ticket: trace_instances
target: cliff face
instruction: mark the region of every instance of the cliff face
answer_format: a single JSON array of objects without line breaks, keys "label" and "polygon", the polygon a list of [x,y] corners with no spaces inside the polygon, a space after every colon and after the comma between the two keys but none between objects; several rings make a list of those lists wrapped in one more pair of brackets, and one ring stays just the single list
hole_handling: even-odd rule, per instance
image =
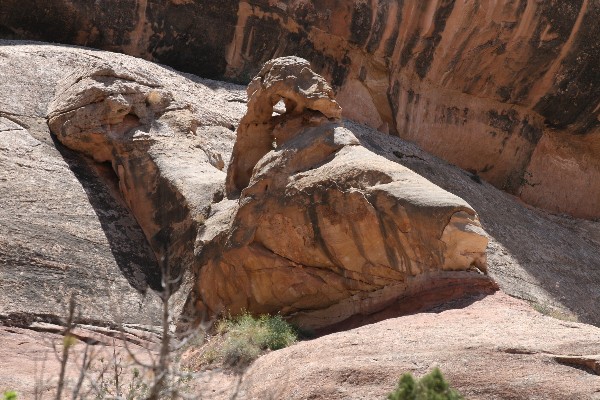
[{"label": "cliff face", "polygon": [[295,54],[310,60],[315,70],[331,81],[346,116],[386,132],[392,132],[463,168],[474,172],[498,187],[518,195],[530,204],[586,218],[600,217],[600,177],[599,137],[600,89],[600,24],[600,3],[592,0],[561,1],[505,0],[494,2],[478,0],[459,2],[452,0],[405,1],[377,0],[322,0],[189,1],[115,0],[107,2],[53,0],[40,7],[33,1],[4,0],[0,14],[0,37],[39,39],[97,47],[150,59],[206,77],[248,81],[269,58]]},{"label": "cliff face", "polygon": [[[292,316],[301,326],[315,328],[330,326],[357,315],[370,315],[396,302],[403,304],[422,298],[427,291],[450,288],[434,300],[433,304],[468,293],[492,292],[497,288],[494,282],[480,273],[486,270],[486,248],[488,240],[473,209],[465,201],[437,187],[411,171],[365,149],[351,131],[342,127],[341,110],[325,80],[311,71],[308,61],[295,57],[273,60],[248,88],[248,110],[239,125],[236,143],[230,156],[236,118],[223,114],[226,99],[205,86],[165,74],[159,67],[131,58],[125,62],[95,61],[65,77],[56,86],[55,96],[48,106],[48,126],[60,143],[95,160],[111,165],[124,200],[138,222],[164,271],[182,280],[174,302],[177,315],[186,299],[188,306],[181,320],[226,312],[280,313]],[[273,106],[282,97],[287,111],[273,117]],[[231,158],[226,180],[223,168]],[[230,199],[223,200],[223,183],[225,191]],[[187,297],[191,285],[195,290]]]},{"label": "cliff face", "polygon": [[[219,222],[219,215],[227,215],[227,200],[220,201],[225,192],[226,167],[234,146],[235,130],[247,108],[243,87],[203,80],[123,55],[63,46],[0,40],[0,193],[5,194],[0,205],[0,263],[1,313],[61,314],[62,295],[85,284],[87,289],[79,301],[89,306],[84,316],[109,320],[111,290],[124,295],[123,305],[141,301],[132,286],[142,292],[158,286],[156,260],[167,260],[175,267],[192,264],[190,270],[201,267],[195,251],[227,229],[229,218]],[[489,237],[488,272],[506,292],[542,305],[578,315],[584,321],[599,324],[598,300],[600,227],[596,222],[550,216],[520,204],[510,196],[398,138],[348,121],[343,121],[362,146],[350,145],[323,179],[312,181],[331,197],[327,204],[340,203],[334,184],[357,182],[365,188],[349,194],[344,201],[358,211],[370,207],[359,193],[381,205],[387,197],[410,203],[428,193],[414,188],[391,191],[400,173],[406,186],[413,171],[468,202],[478,213]],[[267,173],[251,185],[257,190],[240,215],[238,232],[260,227],[258,240],[290,259],[302,260],[308,252],[292,253],[282,247],[278,228],[313,224],[302,217],[312,208],[315,217],[334,210],[308,205],[293,210],[292,197],[281,195],[284,183],[269,184],[269,193],[261,193],[261,185],[279,174]],[[377,236],[380,221],[367,219],[376,214],[358,213],[356,218],[341,218],[335,230],[328,221],[338,221],[332,217],[323,218],[321,232],[313,238],[321,238],[340,254],[354,254],[349,261],[355,263],[363,259],[348,249],[377,248],[369,241]],[[243,213],[264,204],[266,210],[284,209],[299,217],[290,223],[260,211],[263,221],[251,221]],[[282,146],[298,128],[290,121],[280,127],[265,124]],[[437,260],[453,260],[445,254],[417,252],[414,239],[407,247],[421,260],[431,254]],[[416,230],[425,224],[411,217],[415,228],[405,234],[408,239],[433,230]],[[52,124],[58,136],[51,135],[46,118],[53,97],[63,99],[52,104]],[[302,109],[290,92],[285,112]],[[310,187],[306,170],[304,176],[288,188]],[[318,150],[331,148],[326,141],[308,143]],[[312,230],[299,230],[298,241],[303,241]],[[451,294],[464,288],[464,284],[447,286]],[[360,166],[365,169],[358,179],[350,172]],[[336,127],[332,137],[349,137]],[[452,199],[438,188],[435,197]],[[94,162],[78,153],[89,154],[104,164]],[[185,300],[188,292],[180,289],[178,296]],[[128,321],[139,321],[135,310]],[[410,214],[419,219],[418,206]],[[316,159],[297,159],[305,164]],[[261,141],[252,139],[248,141],[255,146]],[[281,122],[282,115],[269,121]],[[241,154],[250,154],[243,145]],[[385,165],[381,157],[394,163]],[[423,262],[413,264],[418,271]],[[74,118],[78,123],[64,125]],[[434,296],[449,296],[436,291]],[[105,289],[104,281],[113,282]]]},{"label": "cliff face", "polygon": [[119,52],[167,64],[177,69],[209,77],[219,77],[226,67],[225,60],[226,47],[231,41],[236,21],[237,1],[225,0],[204,0],[199,4],[189,0],[158,1],[146,0],[117,0],[97,1],[91,0],[75,1],[67,0],[35,1],[3,0],[0,9],[0,37],[10,39],[29,39],[86,46]]},{"label": "cliff face", "polygon": [[[314,2],[296,1],[273,5],[240,3],[238,26],[228,55],[226,75],[231,78],[242,76],[270,56],[288,53],[309,53],[314,65],[329,77],[338,91],[338,98],[348,117],[384,131],[390,131],[463,168],[477,173],[496,186],[522,196],[525,201],[538,206],[583,217],[600,216],[597,188],[589,184],[600,171],[597,143],[600,90],[600,46],[597,40],[600,28],[595,22],[600,15],[600,8],[597,2],[475,1],[464,2],[446,1],[407,2],[379,1]],[[267,37],[276,37],[279,45],[263,49]]]}]

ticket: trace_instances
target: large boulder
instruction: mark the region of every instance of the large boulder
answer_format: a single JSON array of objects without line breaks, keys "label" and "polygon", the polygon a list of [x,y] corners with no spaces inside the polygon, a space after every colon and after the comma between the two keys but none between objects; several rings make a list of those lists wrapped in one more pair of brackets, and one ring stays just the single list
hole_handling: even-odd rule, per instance
[{"label": "large boulder", "polygon": [[[354,135],[340,124],[341,111],[327,82],[311,70],[308,61],[292,57],[269,61],[248,88],[248,111],[241,121],[226,178],[223,156],[211,150],[230,134],[231,121],[209,110],[209,104],[195,104],[173,90],[169,90],[144,67],[96,62],[72,73],[61,81],[48,108],[48,125],[61,143],[98,161],[110,163],[124,199],[140,225],[163,270],[167,268],[172,279],[185,275],[184,284],[196,280],[196,289],[187,301],[186,316],[242,312],[297,314],[296,319],[305,326],[320,327],[335,324],[355,315],[375,312],[403,296],[446,284],[444,279],[465,280],[465,287],[494,287],[490,280],[477,273],[485,270],[486,237],[473,210],[464,201],[444,191],[400,165],[389,162],[362,147]],[[182,311],[187,290],[178,291],[178,313]],[[286,112],[273,115],[273,107],[282,99]],[[471,271],[467,276],[444,274],[449,271]],[[224,197],[224,189],[229,198],[242,197],[213,204]],[[299,318],[305,311],[311,316]],[[231,225],[221,223],[229,218]]]},{"label": "large boulder", "polygon": [[[459,281],[466,287],[492,288],[494,284],[485,276],[487,235],[482,230],[475,212],[465,201],[443,190],[406,168],[375,154],[363,147],[353,133],[344,127],[339,117],[341,109],[332,97],[330,87],[310,69],[307,61],[294,57],[269,61],[248,88],[249,107],[240,124],[227,179],[228,194],[239,199],[224,201],[200,233],[199,240],[208,244],[200,255],[202,266],[197,286],[199,300],[197,307],[212,314],[226,312],[235,314],[245,310],[257,313],[281,313],[292,316],[300,325],[318,328],[338,323],[355,315],[374,313],[410,295],[415,297],[433,287]],[[273,113],[273,107],[282,98],[287,110],[282,114]]]}]

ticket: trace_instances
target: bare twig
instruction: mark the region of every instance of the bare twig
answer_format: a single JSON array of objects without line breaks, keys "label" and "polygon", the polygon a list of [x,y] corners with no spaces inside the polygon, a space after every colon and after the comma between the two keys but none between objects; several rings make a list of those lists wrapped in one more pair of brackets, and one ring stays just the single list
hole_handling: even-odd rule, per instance
[{"label": "bare twig", "polygon": [[56,400],[61,400],[63,390],[65,381],[65,377],[70,348],[72,344],[73,338],[71,335],[73,329],[73,325],[75,310],[75,301],[74,296],[71,296],[69,304],[69,312],[66,326],[65,330],[63,334],[63,345],[60,371],[59,380],[57,385]]},{"label": "bare twig", "polygon": [[39,371],[39,378],[38,375],[38,369],[37,358],[35,364],[35,379],[34,396],[35,400],[42,400],[43,394],[43,389],[45,384],[44,379],[45,366],[48,356],[47,351],[46,351],[42,360],[41,371]]},{"label": "bare twig", "polygon": [[123,369],[122,368],[119,364],[120,364],[120,359],[118,360],[117,361],[116,348],[114,337],[113,339],[113,366],[114,378],[116,393],[117,396],[121,396],[121,391],[119,379]]},{"label": "bare twig", "polygon": [[80,391],[86,375],[90,368],[91,363],[93,359],[93,355],[89,348],[89,344],[86,345],[83,356],[82,365],[80,371],[79,377],[76,384],[75,388],[73,389],[72,400],[77,400]]}]

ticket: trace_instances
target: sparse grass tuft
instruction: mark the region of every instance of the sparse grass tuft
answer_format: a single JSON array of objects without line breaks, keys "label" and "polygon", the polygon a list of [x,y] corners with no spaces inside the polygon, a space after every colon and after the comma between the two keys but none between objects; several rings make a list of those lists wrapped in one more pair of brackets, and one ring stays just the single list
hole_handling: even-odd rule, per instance
[{"label": "sparse grass tuft", "polygon": [[465,400],[456,390],[450,388],[439,369],[435,368],[432,372],[424,376],[419,380],[415,380],[411,373],[405,373],[400,379],[397,387],[393,392],[388,395],[388,400]]},{"label": "sparse grass tuft", "polygon": [[577,315],[567,312],[551,306],[547,304],[542,304],[534,302],[529,302],[533,309],[544,315],[557,319],[568,322],[579,322],[579,319]]}]

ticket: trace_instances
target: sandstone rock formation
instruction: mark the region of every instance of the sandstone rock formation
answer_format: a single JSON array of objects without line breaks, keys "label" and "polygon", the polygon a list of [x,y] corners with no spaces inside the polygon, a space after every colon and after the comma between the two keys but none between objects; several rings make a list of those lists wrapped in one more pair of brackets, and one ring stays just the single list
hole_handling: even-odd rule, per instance
[{"label": "sandstone rock formation", "polygon": [[[344,128],[340,120],[341,109],[332,97],[331,89],[323,79],[312,72],[307,61],[289,56],[268,62],[248,88],[248,111],[240,123],[227,178],[229,196],[239,195],[238,202],[225,200],[222,210],[215,214],[216,223],[206,220],[209,235],[199,235],[206,248],[200,255],[203,265],[198,279],[199,309],[208,309],[210,314],[246,310],[258,313],[280,313],[292,316],[301,326],[319,328],[341,322],[355,315],[368,315],[394,303],[410,302],[407,297],[417,297],[433,287],[464,284],[465,290],[493,290],[494,284],[479,273],[486,270],[485,253],[487,239],[472,208],[461,199],[442,190],[411,171],[365,149],[350,130]],[[287,112],[273,116],[273,107],[282,98]],[[231,222],[223,225],[224,216],[232,212]]]},{"label": "sandstone rock formation", "polygon": [[[111,132],[107,141],[89,142],[89,154],[129,163],[122,171],[152,172],[154,159],[161,167],[161,178],[155,187],[141,187],[139,205],[150,190],[156,190],[161,208],[156,216],[174,223],[176,233],[184,223],[178,221],[178,210],[188,206],[180,197],[172,198],[170,187],[176,187],[197,201],[213,202],[213,194],[203,186],[196,187],[194,177],[205,174],[200,183],[209,184],[212,171],[221,175],[217,193],[222,193],[225,161],[229,159],[234,137],[232,130],[245,109],[245,92],[236,86],[198,79],[133,57],[87,49],[43,44],[0,41],[0,359],[0,391],[17,390],[21,399],[35,398],[33,391],[43,364],[47,379],[59,376],[52,343],[58,343],[70,295],[76,295],[79,319],[87,333],[77,336],[93,344],[109,344],[119,334],[118,323],[133,335],[128,348],[138,350],[139,336],[155,329],[160,320],[160,271],[156,256],[128,203],[119,189],[119,178],[111,163],[99,163],[79,152],[63,146],[49,130],[46,115],[58,87],[81,107],[66,111],[82,116],[80,128],[69,126],[70,145],[76,146],[76,138],[101,138],[100,132]],[[135,118],[111,114],[109,95],[124,96],[115,103],[129,102],[140,115],[152,106],[136,100],[153,90],[173,94],[171,108],[159,115],[173,122],[160,128],[160,139],[150,137],[159,130],[147,126],[148,117],[138,124],[136,132],[149,128],[133,140],[119,124]],[[194,120],[201,121],[194,133],[168,141],[166,126],[186,126],[185,110],[173,110],[173,103],[180,104],[185,99]],[[93,108],[76,90],[91,86],[88,99],[98,100],[96,113],[86,113]],[[117,150],[129,147],[139,160],[121,158]],[[140,148],[151,147],[150,154],[143,157]],[[81,86],[69,87],[79,75]],[[182,286],[182,302],[188,296]],[[49,388],[57,384],[54,379],[48,381]],[[128,80],[134,74],[137,81]]]},{"label": "sandstone rock formation", "polygon": [[[200,301],[189,300],[200,316],[245,310],[258,313],[302,313],[309,309],[311,316],[301,319],[305,326],[324,327],[359,314],[370,314],[409,294],[418,298],[418,293],[446,281],[466,280],[465,287],[491,288],[495,285],[486,278],[438,273],[442,271],[484,270],[487,239],[473,210],[463,201],[443,191],[413,173],[362,148],[356,138],[340,124],[341,111],[328,84],[311,70],[308,61],[292,57],[270,61],[248,88],[248,111],[241,121],[227,176],[226,193],[231,197],[242,192],[238,208],[224,207],[216,219],[219,223],[227,212],[234,212],[233,223],[211,237],[206,236],[213,201],[223,196],[223,158],[209,159],[204,145],[191,152],[182,150],[193,145],[201,122],[194,105],[178,99],[140,66],[111,65],[103,62],[86,66],[62,80],[48,109],[48,126],[63,144],[100,162],[109,162],[117,177],[120,191],[141,227],[161,266],[170,267],[173,278],[191,271],[198,273],[197,285]],[[283,98],[286,113],[273,117],[273,106]]]},{"label": "sandstone rock formation", "polygon": [[0,16],[0,37],[45,40],[91,46],[154,60],[204,76],[248,82],[269,58],[296,54],[311,61],[316,71],[331,81],[347,117],[420,144],[424,149],[467,170],[471,170],[499,188],[521,196],[528,204],[584,218],[600,218],[599,186],[600,156],[598,149],[600,86],[599,6],[596,1],[578,0],[571,2],[519,0],[457,2],[453,0],[411,2],[347,0],[342,1],[270,0],[181,1],[152,2],[133,0],[121,0],[106,8],[94,1],[49,1],[46,7],[37,7],[35,1],[4,0]]},{"label": "sandstone rock formation", "polygon": [[[197,129],[198,136],[177,136],[190,145],[177,147],[181,159],[190,160],[185,168],[180,162],[177,168],[190,176],[197,159],[206,157],[217,165],[219,157],[227,163],[233,143],[234,134],[220,125],[236,125],[246,110],[243,88],[226,84],[203,81],[191,76],[186,76],[125,56],[62,46],[1,42],[2,88],[0,106],[4,115],[28,131],[35,140],[19,141],[14,133],[2,135],[5,152],[3,190],[6,194],[0,233],[2,264],[0,286],[10,289],[2,290],[3,314],[14,312],[63,315],[64,291],[69,291],[88,279],[104,279],[99,271],[131,272],[132,276],[145,276],[137,269],[155,265],[149,249],[136,262],[137,252],[145,247],[143,232],[129,212],[120,194],[111,166],[107,167],[90,162],[71,152],[52,141],[45,119],[47,107],[53,97],[57,82],[77,69],[101,60],[149,71],[141,75],[161,79],[162,89],[174,94],[176,99],[194,103],[199,122],[215,120],[214,111],[208,115],[202,105],[207,105],[224,119],[215,126],[202,126]],[[598,247],[600,243],[600,230],[595,223],[548,215],[526,207],[486,184],[479,184],[468,174],[444,164],[437,159],[397,138],[377,134],[366,127],[346,122],[361,143],[378,154],[409,167],[441,187],[464,198],[480,212],[484,226],[491,237],[488,249],[488,271],[506,292],[531,301],[546,309],[577,316],[583,321],[597,324],[600,318],[599,310],[593,306],[598,298]],[[87,302],[89,292],[90,317],[110,318],[110,296],[117,292],[107,287],[107,296],[94,293],[105,285],[90,283],[88,291],[80,291],[80,299]],[[47,184],[34,192],[27,185],[13,185],[18,181],[27,182],[39,173],[39,182],[64,182]],[[80,252],[71,241],[72,237],[81,237],[80,243],[90,243],[90,249]],[[65,273],[56,274],[55,265],[69,265]],[[71,219],[68,209],[81,211],[76,220]],[[165,152],[153,148],[152,154],[168,154],[165,136]],[[212,215],[224,204],[212,204]],[[201,146],[204,154],[188,154],[196,149]],[[82,196],[64,196],[65,193],[88,193]],[[51,285],[45,278],[49,272],[54,278]],[[199,224],[205,228],[203,235],[211,235],[209,227]],[[107,282],[121,282],[114,274]],[[31,157],[31,163],[23,164],[24,157]],[[147,287],[146,283],[135,284],[140,289]],[[55,221],[51,226],[44,221],[49,218]],[[63,190],[65,182],[70,182],[67,190]],[[145,278],[132,278],[143,283]],[[33,300],[45,298],[41,304]],[[97,309],[106,305],[106,312]],[[52,163],[36,161],[41,158]],[[123,287],[118,293],[127,293]]]},{"label": "sandstone rock formation", "polygon": [[46,108],[53,95],[56,83],[65,72],[92,59],[91,53],[76,50],[57,52],[54,47],[2,46],[0,52],[0,324],[28,326],[33,322],[55,320],[65,315],[70,296],[75,294],[82,320],[101,325],[111,325],[118,321],[128,324],[152,324],[158,314],[158,300],[152,289],[161,288],[155,258],[134,217],[120,198],[109,170],[92,162],[65,148],[53,140],[46,122]]},{"label": "sandstone rock formation", "polygon": [[[204,107],[211,105],[196,106],[175,93],[165,90],[162,83],[151,75],[150,71],[139,65],[122,65],[100,62],[85,66],[66,77],[59,83],[55,97],[48,107],[48,124],[51,130],[65,146],[82,153],[100,163],[109,162],[115,174],[123,198],[135,217],[154,252],[160,268],[177,282],[193,279],[189,273],[195,270],[194,241],[197,229],[208,216],[213,200],[223,197],[224,167],[223,156],[215,148],[228,146],[222,140],[232,134],[230,120]],[[181,290],[178,310],[182,309],[187,293]]]},{"label": "sandstone rock formation", "polygon": [[[190,208],[209,212],[185,214],[197,218],[198,239],[192,250],[201,250],[204,241],[223,231],[237,205],[235,200],[214,201],[192,177],[207,173],[222,176],[216,200],[224,193],[225,173],[236,135],[231,131],[246,112],[244,88],[202,79],[127,56],[81,48],[0,40],[0,326],[0,379],[0,390],[17,389],[23,398],[31,398],[36,369],[46,351],[53,352],[47,341],[61,328],[44,322],[58,322],[69,294],[76,293],[84,321],[95,337],[111,333],[109,327],[118,318],[128,326],[152,324],[156,321],[157,262],[145,234],[122,194],[112,164],[126,160],[123,148],[141,156],[137,163],[130,159],[126,171],[144,173],[158,166],[164,193],[183,192],[186,199],[207,199]],[[595,398],[599,378],[587,372],[597,367],[598,332],[591,326],[544,317],[522,302],[499,293],[471,304],[449,304],[447,309],[404,317],[325,337],[268,356],[247,373],[242,389],[253,396],[273,393],[334,398],[388,393],[400,374],[410,369],[419,376],[438,364],[452,383],[471,399],[530,398],[532,392],[547,398]],[[353,140],[379,156],[365,155],[378,166],[390,165],[379,177],[405,175],[405,166],[466,201],[476,209],[490,240],[487,248],[488,272],[507,293],[527,300],[546,313],[599,325],[600,223],[544,213],[526,205],[467,172],[450,165],[403,140],[346,120],[343,127],[322,119],[335,130],[324,143],[331,143],[341,136],[353,139],[330,162],[342,161],[342,154],[366,154]],[[91,142],[88,148],[101,143],[112,150],[97,153],[109,156],[110,163],[98,163],[52,139],[45,117],[60,82],[62,93],[82,100],[77,90],[94,87],[100,104],[110,105],[112,94],[123,96],[116,103],[130,108],[133,115],[106,119],[110,124],[97,123],[114,112],[108,107],[68,134],[72,138],[108,132],[106,142]],[[362,323],[388,318],[427,305],[430,299],[458,296],[475,273],[443,271],[457,278],[435,281],[414,279],[414,292],[431,287],[417,296],[407,295],[383,311],[368,317],[358,314]],[[154,90],[169,94],[170,104],[157,109],[136,100]],[[198,393],[216,397],[201,377]],[[194,120],[200,122],[194,135],[185,133]],[[558,151],[569,151],[557,141],[547,143]],[[73,116],[84,115],[90,104],[84,103]],[[82,78],[81,86],[68,76],[76,71]],[[50,356],[47,369],[55,371],[58,365]],[[139,119],[129,132],[122,123]],[[351,177],[351,166],[345,165],[340,174]],[[144,200],[149,188],[143,186],[138,199]],[[589,135],[577,137],[587,148]],[[337,328],[346,328],[357,322],[351,320]],[[158,210],[147,223],[151,228]],[[155,123],[145,118],[154,112]],[[143,157],[142,148],[149,148],[149,155]],[[175,111],[183,103],[190,107]],[[267,205],[278,204],[272,197]]]},{"label": "sandstone rock formation", "polygon": [[[600,172],[600,155],[597,138],[600,127],[600,46],[595,38],[599,35],[600,6],[594,1],[563,2],[501,1],[492,4],[484,1],[365,2],[348,0],[340,3],[328,1],[240,2],[237,27],[229,50],[225,75],[234,78],[256,70],[264,58],[295,53],[311,60],[319,72],[331,80],[347,117],[414,142],[427,151],[479,175],[497,187],[520,196],[528,203],[554,211],[586,218],[600,218],[599,186],[593,183]],[[280,46],[264,46],[275,35]]]},{"label": "sandstone rock formation", "polygon": [[[274,144],[279,146],[288,141],[302,123],[318,124],[323,117],[340,120],[342,110],[334,99],[333,91],[322,77],[314,73],[308,61],[295,57],[289,57],[268,61],[248,86],[248,111],[240,122],[228,172],[226,189],[228,196],[236,195],[248,185],[252,172],[258,161],[272,149]],[[286,113],[273,119],[273,108],[280,100],[284,103]],[[292,118],[297,126],[289,123]],[[306,121],[312,117],[313,121]]]}]

